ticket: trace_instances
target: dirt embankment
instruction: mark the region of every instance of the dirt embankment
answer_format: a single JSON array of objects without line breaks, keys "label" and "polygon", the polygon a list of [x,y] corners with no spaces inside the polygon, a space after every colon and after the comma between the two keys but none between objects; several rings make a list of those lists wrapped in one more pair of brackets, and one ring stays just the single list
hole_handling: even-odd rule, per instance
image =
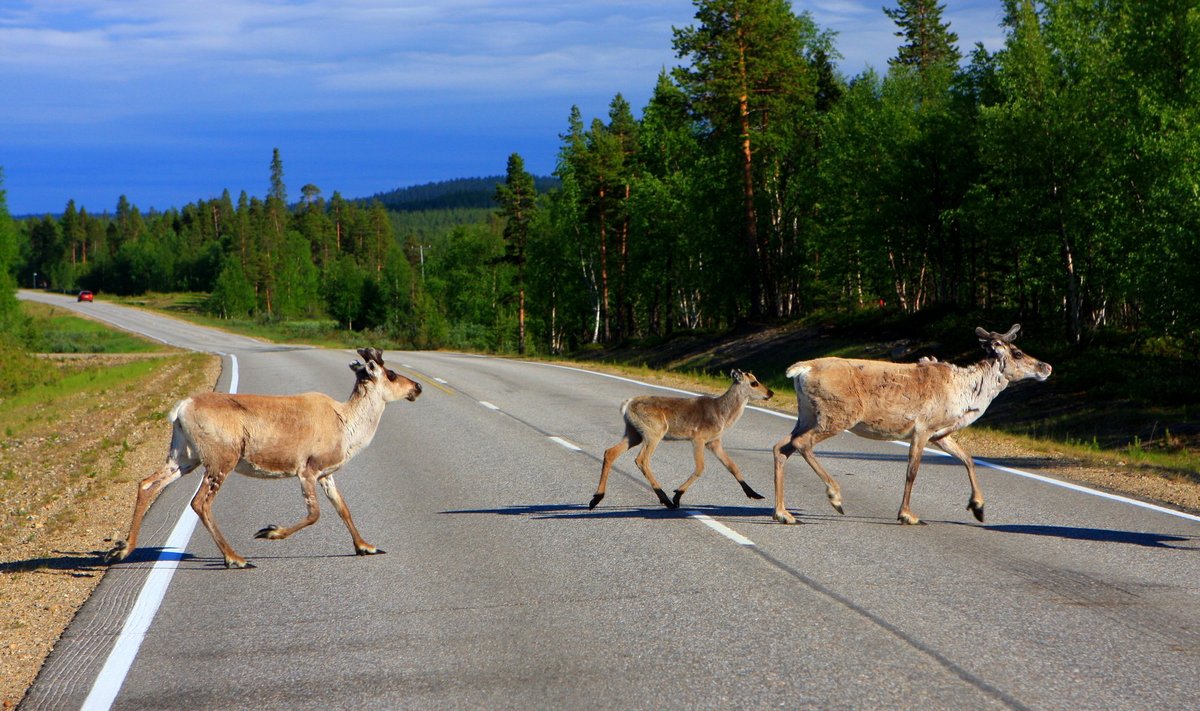
[{"label": "dirt embankment", "polygon": [[33,405],[3,414],[10,419],[0,442],[0,707],[11,708],[20,701],[58,638],[99,582],[106,568],[101,558],[113,541],[124,537],[132,511],[136,482],[162,463],[170,435],[166,414],[176,401],[194,392],[213,389],[221,364],[215,356],[156,356],[94,355],[56,359],[64,369],[103,368],[137,358],[153,357],[163,361],[148,377],[121,387],[63,396],[50,404]]}]

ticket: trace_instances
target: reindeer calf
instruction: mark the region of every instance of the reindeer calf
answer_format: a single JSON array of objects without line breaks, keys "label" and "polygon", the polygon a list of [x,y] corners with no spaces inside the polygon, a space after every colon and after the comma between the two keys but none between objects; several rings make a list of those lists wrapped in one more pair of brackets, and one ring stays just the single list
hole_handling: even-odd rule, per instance
[{"label": "reindeer calf", "polygon": [[[752,374],[734,369],[731,373],[733,382],[728,390],[720,396],[679,397],[643,396],[627,400],[621,405],[626,428],[623,438],[605,452],[598,488],[589,505],[591,510],[605,497],[607,480],[613,463],[622,453],[644,441],[644,446],[636,458],[636,463],[652,487],[660,502],[669,508],[677,508],[683,494],[700,476],[704,469],[704,450],[707,445],[739,483],[747,497],[754,499],[763,498],[746,483],[738,467],[725,452],[721,443],[722,435],[742,416],[747,400],[767,400],[775,394]],[[663,440],[690,440],[693,445],[695,468],[690,478],[676,490],[674,498],[668,498],[651,471],[650,459],[659,443]]]}]

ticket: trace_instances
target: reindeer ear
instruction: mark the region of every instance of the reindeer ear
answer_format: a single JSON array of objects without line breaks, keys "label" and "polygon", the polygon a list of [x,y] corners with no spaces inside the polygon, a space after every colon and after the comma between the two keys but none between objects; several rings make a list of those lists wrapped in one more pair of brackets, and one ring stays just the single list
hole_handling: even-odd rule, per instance
[{"label": "reindeer ear", "polygon": [[356,360],[349,364],[350,369],[356,373],[356,375],[361,375],[364,367],[362,363]]},{"label": "reindeer ear", "polygon": [[742,380],[744,376],[744,373],[738,369],[735,368],[730,371],[730,375],[733,380],[738,381]]}]

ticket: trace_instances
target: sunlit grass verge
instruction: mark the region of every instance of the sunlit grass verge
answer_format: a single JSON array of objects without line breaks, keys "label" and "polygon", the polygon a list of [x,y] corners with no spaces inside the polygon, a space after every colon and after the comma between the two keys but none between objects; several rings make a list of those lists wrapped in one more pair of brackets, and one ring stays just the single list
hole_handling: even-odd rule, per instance
[{"label": "sunlit grass verge", "polygon": [[89,396],[103,396],[127,390],[130,384],[148,375],[161,365],[154,359],[143,359],[121,364],[108,363],[86,367],[70,372],[72,365],[59,366],[45,359],[35,359],[40,361],[40,367],[59,371],[58,377],[49,382],[37,384],[18,393],[0,399],[0,430],[7,436],[19,435],[23,430],[33,424],[43,422],[63,422],[65,427],[70,425],[69,415],[56,406],[65,398],[85,398]]},{"label": "sunlit grass verge", "polygon": [[[338,348],[362,345],[363,335],[340,330],[333,319],[276,320],[268,319],[224,319],[213,316],[205,311],[204,306],[209,294],[201,293],[152,293],[126,297],[111,297],[114,302],[160,312],[196,324],[220,329],[246,336],[276,342]],[[383,348],[388,344],[376,344]]]},{"label": "sunlit grass verge", "polygon": [[164,346],[126,332],[113,329],[100,322],[76,316],[65,309],[35,302],[23,301],[22,308],[32,320],[26,340],[26,346],[29,351],[39,353],[147,353],[164,351]]}]

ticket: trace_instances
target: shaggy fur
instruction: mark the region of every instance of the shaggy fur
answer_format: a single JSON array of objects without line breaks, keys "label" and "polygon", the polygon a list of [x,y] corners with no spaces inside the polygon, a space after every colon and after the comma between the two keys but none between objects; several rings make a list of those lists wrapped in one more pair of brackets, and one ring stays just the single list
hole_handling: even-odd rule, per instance
[{"label": "shaggy fur", "polygon": [[909,508],[911,492],[925,446],[931,443],[962,461],[967,470],[972,492],[968,507],[980,521],[984,520],[983,497],[976,480],[972,459],[950,435],[977,420],[1008,383],[1026,379],[1046,380],[1052,367],[1022,352],[1012,343],[1020,327],[1015,324],[1006,334],[975,330],[988,357],[970,366],[960,367],[928,358],[914,364],[835,358],[825,358],[795,363],[786,371],[795,384],[799,412],[792,433],[775,444],[775,521],[796,523],[784,504],[784,463],[797,450],[825,483],[827,497],[838,513],[843,513],[840,488],[814,456],[814,445],[846,429],[864,438],[908,441],[910,448],[906,484],[898,518],[904,524],[921,523]]}]

